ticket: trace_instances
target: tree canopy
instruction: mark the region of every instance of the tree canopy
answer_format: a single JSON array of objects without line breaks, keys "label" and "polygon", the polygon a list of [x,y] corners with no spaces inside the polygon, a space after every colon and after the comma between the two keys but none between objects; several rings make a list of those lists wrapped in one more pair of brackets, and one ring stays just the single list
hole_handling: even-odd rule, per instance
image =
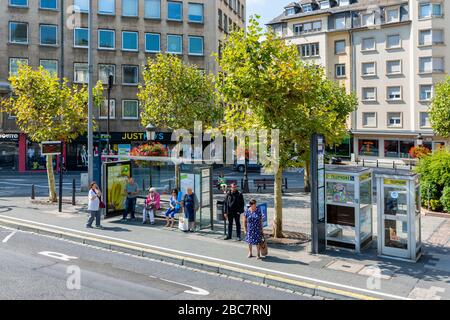
[{"label": "tree canopy", "polygon": [[430,111],[430,120],[433,128],[436,133],[444,137],[450,137],[450,76],[448,76],[446,80],[439,84],[435,86],[434,95],[431,106]]}]

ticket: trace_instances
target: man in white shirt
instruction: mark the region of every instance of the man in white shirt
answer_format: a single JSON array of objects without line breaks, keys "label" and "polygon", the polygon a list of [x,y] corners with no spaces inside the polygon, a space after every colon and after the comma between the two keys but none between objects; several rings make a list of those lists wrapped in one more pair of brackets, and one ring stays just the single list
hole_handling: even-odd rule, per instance
[{"label": "man in white shirt", "polygon": [[90,214],[90,216],[86,226],[88,228],[92,228],[92,224],[95,218],[96,223],[96,227],[100,229],[104,229],[103,228],[100,223],[101,216],[100,207],[101,192],[99,188],[95,182],[90,183],[90,188],[88,196],[88,210]]}]

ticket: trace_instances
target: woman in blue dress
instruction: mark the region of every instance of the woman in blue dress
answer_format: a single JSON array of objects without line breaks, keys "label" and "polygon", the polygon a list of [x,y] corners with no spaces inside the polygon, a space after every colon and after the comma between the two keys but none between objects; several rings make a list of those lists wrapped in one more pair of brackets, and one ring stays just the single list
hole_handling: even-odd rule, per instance
[{"label": "woman in blue dress", "polygon": [[263,241],[263,218],[262,213],[258,207],[257,209],[257,203],[255,199],[251,199],[249,203],[250,207],[246,211],[244,217],[244,226],[246,234],[246,241],[248,244],[249,252],[248,256],[249,258],[253,257],[252,248],[253,245],[256,245],[257,251],[257,259],[261,259],[261,249],[260,245]]},{"label": "woman in blue dress", "polygon": [[169,207],[166,211],[165,213],[166,219],[166,223],[165,227],[174,227],[174,215],[178,213],[180,209],[179,194],[177,189],[173,189],[171,197],[169,203]]}]

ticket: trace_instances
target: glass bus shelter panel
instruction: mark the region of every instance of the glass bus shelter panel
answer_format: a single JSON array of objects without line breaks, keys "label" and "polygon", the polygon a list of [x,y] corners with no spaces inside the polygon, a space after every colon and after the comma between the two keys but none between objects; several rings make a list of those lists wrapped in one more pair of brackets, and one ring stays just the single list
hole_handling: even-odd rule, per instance
[{"label": "glass bus shelter panel", "polygon": [[384,242],[385,247],[401,249],[408,250],[408,237],[407,222],[398,220],[387,220],[387,218],[384,222],[385,233],[385,237]]},{"label": "glass bus shelter panel", "polygon": [[368,180],[360,182],[360,202],[361,206],[368,205],[372,205],[372,183],[371,179]]}]

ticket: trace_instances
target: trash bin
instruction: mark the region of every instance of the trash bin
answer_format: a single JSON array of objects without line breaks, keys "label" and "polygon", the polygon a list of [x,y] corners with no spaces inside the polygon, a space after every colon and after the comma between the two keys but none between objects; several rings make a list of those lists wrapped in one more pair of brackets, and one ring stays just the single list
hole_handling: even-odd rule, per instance
[{"label": "trash bin", "polygon": [[224,216],[223,212],[224,208],[224,201],[217,201],[216,208],[216,219],[219,221],[224,221]]}]

